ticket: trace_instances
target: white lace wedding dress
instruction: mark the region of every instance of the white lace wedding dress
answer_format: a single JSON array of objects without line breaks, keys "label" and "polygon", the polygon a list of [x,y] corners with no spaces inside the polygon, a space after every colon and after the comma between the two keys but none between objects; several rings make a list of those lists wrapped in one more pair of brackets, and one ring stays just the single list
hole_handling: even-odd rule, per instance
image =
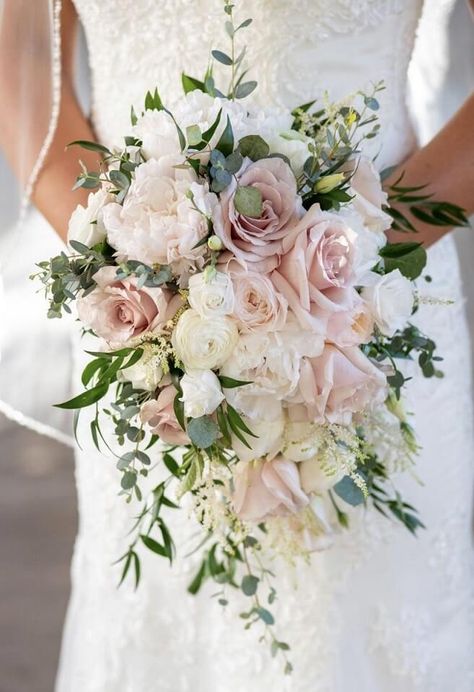
[{"label": "white lace wedding dress", "polygon": [[[182,558],[192,544],[184,512],[173,515],[182,555],[171,569],[157,557],[144,555],[142,583],[135,592],[131,583],[117,589],[120,568],[111,564],[125,551],[132,512],[117,495],[119,481],[113,460],[98,454],[88,442],[87,415],[82,420],[79,432],[84,448],[76,453],[80,524],[73,565],[73,591],[66,626],[57,687],[58,692],[327,692],[474,692],[473,572],[471,533],[473,453],[469,344],[461,294],[458,264],[452,240],[448,237],[430,251],[429,272],[434,280],[420,290],[457,301],[449,307],[423,305],[417,319],[438,342],[446,378],[424,381],[417,375],[411,385],[412,406],[423,451],[416,471],[424,486],[410,477],[399,481],[405,495],[418,507],[427,528],[415,539],[403,528],[371,512],[345,533],[331,551],[315,554],[311,566],[300,565],[297,576],[287,568],[280,579],[276,622],[284,639],[292,644],[293,675],[286,678],[252,631],[244,633],[242,623],[232,612],[224,612],[209,596],[216,590],[209,584],[197,598],[185,592],[196,563]],[[407,71],[422,3],[414,0],[243,0],[237,4],[241,17],[253,16],[255,22],[247,32],[248,58],[258,72],[260,102],[293,105],[308,101],[328,87],[331,97],[342,97],[383,78],[387,87],[381,98],[382,150],[377,162],[381,167],[401,161],[414,145],[405,99]],[[223,47],[223,0],[74,0],[87,36],[92,73],[94,126],[101,142],[114,144],[127,129],[131,102],[140,108],[145,90],[157,86],[168,104],[177,96],[181,69],[198,76],[205,71],[210,47]]]}]

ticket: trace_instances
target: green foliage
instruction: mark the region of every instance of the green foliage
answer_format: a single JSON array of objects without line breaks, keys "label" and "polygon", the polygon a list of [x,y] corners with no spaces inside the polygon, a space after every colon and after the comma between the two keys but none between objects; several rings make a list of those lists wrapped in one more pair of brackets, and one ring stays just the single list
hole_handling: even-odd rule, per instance
[{"label": "green foliage", "polygon": [[202,449],[207,449],[213,445],[219,435],[219,426],[208,416],[202,416],[202,417],[190,419],[187,424],[187,432],[190,439],[196,446]]},{"label": "green foliage", "polygon": [[353,506],[357,506],[364,503],[365,499],[364,494],[362,491],[350,476],[344,476],[339,482],[334,485],[333,490],[337,495],[347,503]]},{"label": "green foliage", "polygon": [[263,211],[263,200],[261,191],[257,187],[249,186],[238,186],[234,198],[234,205],[237,212],[245,216],[253,218],[260,218]]},{"label": "green foliage", "polygon": [[426,251],[421,244],[414,242],[409,242],[405,243],[399,243],[387,244],[381,249],[379,254],[383,259],[385,273],[398,269],[406,277],[411,280],[418,278],[426,265],[427,258]]}]

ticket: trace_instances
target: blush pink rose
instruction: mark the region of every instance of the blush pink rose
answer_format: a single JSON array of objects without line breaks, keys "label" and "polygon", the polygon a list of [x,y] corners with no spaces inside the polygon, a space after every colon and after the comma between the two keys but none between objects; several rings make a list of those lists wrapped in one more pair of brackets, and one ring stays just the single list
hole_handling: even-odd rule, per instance
[{"label": "blush pink rose", "polygon": [[111,344],[122,344],[134,337],[148,331],[159,331],[168,320],[172,318],[182,303],[182,297],[164,289],[143,287],[138,290],[135,278],[120,280],[116,278],[116,267],[103,267],[94,276],[97,286],[91,293],[77,300],[78,314],[81,322],[90,328],[99,336]]},{"label": "blush pink rose", "polygon": [[289,232],[283,242],[283,254],[279,267],[272,274],[272,280],[277,290],[281,292],[296,315],[303,328],[317,330],[324,329],[328,313],[347,309],[347,298],[341,290],[337,294],[337,303],[332,299],[327,289],[350,287],[353,276],[354,246],[356,235],[341,218],[328,212],[323,212],[318,205],[313,205],[299,222]]},{"label": "blush pink rose", "polygon": [[169,385],[162,389],[157,399],[148,401],[143,404],[140,411],[140,418],[143,423],[149,425],[152,433],[158,436],[163,442],[173,445],[182,445],[189,444],[189,439],[186,433],[182,429],[177,420],[174,411],[173,404],[177,392],[173,385]]},{"label": "blush pink rose", "polygon": [[268,276],[254,271],[245,271],[235,260],[228,264],[227,270],[232,280],[234,292],[234,305],[233,316],[239,321],[241,330],[250,332],[257,331],[277,331],[283,329],[286,322],[288,307],[286,299],[276,290]]},{"label": "blush pink rose", "polygon": [[351,191],[354,195],[352,202],[353,207],[360,215],[365,226],[374,232],[381,232],[391,227],[393,218],[382,209],[388,204],[388,196],[382,187],[380,176],[373,163],[370,159],[364,156],[360,156],[356,159],[350,159],[344,166],[345,171],[351,175],[350,181]]},{"label": "blush pink rose", "polygon": [[384,400],[387,393],[387,384],[385,374],[366,357],[358,347],[342,349],[327,343],[321,356],[311,359],[307,359],[302,368],[299,386],[299,393],[308,410],[308,419],[321,423],[327,422],[346,425],[351,423],[353,413],[360,412]]},{"label": "blush pink rose", "polygon": [[[282,240],[287,234],[289,225],[301,214],[301,201],[297,194],[296,179],[291,169],[283,159],[276,157],[260,160],[256,162],[246,159],[236,178],[221,195],[220,202],[214,209],[214,231],[220,238],[225,248],[233,254],[242,266],[267,273],[273,270],[279,263],[279,258],[282,252]],[[261,192],[263,203],[263,210],[259,219],[240,214],[235,208],[234,199],[238,184],[242,187],[254,187]]]},{"label": "blush pink rose", "polygon": [[239,462],[234,469],[234,485],[233,504],[235,512],[242,520],[260,522],[271,516],[280,516],[297,512],[308,504],[309,500],[306,494],[302,491],[297,467],[295,463],[279,456],[271,460],[259,460],[248,462]]}]

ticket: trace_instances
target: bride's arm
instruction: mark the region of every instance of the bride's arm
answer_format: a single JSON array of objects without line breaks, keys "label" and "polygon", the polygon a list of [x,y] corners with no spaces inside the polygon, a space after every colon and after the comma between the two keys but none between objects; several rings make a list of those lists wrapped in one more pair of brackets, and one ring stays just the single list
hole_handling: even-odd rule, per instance
[{"label": "bride's arm", "polygon": [[[68,219],[74,207],[87,198],[87,191],[81,189],[73,192],[71,188],[80,170],[78,165],[79,151],[77,147],[65,150],[66,145],[74,140],[80,139],[93,140],[94,136],[91,127],[82,112],[76,98],[73,83],[73,53],[77,20],[74,9],[70,0],[64,0],[61,15],[62,71],[61,104],[57,130],[46,160],[36,183],[33,196],[34,203],[63,239],[66,239]],[[19,119],[18,87],[11,78],[12,66],[18,52],[13,33],[9,31],[10,35],[1,36],[3,43],[0,76],[0,145],[9,161],[15,167],[16,152],[22,137],[21,117]],[[92,170],[97,170],[97,154],[80,149],[80,159]],[[6,10],[12,13],[7,22],[10,28],[23,19],[15,9],[15,3],[6,3]],[[39,41],[35,47],[38,71],[42,69],[41,60],[41,46]],[[49,58],[42,67],[49,70]],[[20,177],[20,170],[15,171]],[[38,136],[44,136],[42,131]]]},{"label": "bride's arm", "polygon": [[[393,183],[403,174],[401,185],[409,187],[427,184],[426,191],[433,194],[434,199],[453,203],[460,206],[469,214],[474,213],[474,93],[456,114],[432,140],[407,160],[389,179],[388,186]],[[391,230],[388,234],[390,242],[405,242],[409,240],[416,240],[428,247],[452,229],[448,227],[437,227],[410,218],[418,232],[414,234]],[[406,215],[406,207],[401,207],[401,211]]]}]

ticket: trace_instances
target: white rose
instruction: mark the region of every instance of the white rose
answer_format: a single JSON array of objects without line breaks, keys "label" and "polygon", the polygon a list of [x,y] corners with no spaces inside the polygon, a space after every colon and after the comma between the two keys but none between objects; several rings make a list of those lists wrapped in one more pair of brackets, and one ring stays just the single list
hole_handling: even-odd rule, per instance
[{"label": "white rose", "polygon": [[248,462],[265,456],[272,458],[277,455],[281,447],[284,427],[284,419],[282,414],[280,416],[271,421],[265,420],[251,420],[243,416],[243,421],[256,437],[243,434],[251,448],[246,447],[233,433],[231,437],[233,449],[241,461]]},{"label": "white rose", "polygon": [[103,207],[115,198],[104,189],[100,189],[96,193],[89,193],[87,207],[78,205],[70,217],[68,229],[68,242],[75,240],[91,247],[102,241],[106,238],[106,231],[103,221]]},{"label": "white rose", "polygon": [[139,361],[130,367],[118,371],[117,376],[117,380],[121,382],[130,382],[135,389],[140,389],[148,391],[154,391],[160,383],[163,377],[163,373],[162,369],[155,358],[144,348],[144,352]]},{"label": "white rose", "polygon": [[142,141],[142,151],[147,159],[152,158],[158,159],[162,156],[172,154],[178,154],[181,148],[179,142],[177,129],[170,115],[163,110],[159,111],[155,110],[147,110],[138,119],[136,124],[132,130],[134,136]]},{"label": "white rose", "polygon": [[192,308],[194,309],[204,318],[209,317],[220,316],[232,313],[234,305],[234,295],[232,282],[228,274],[214,270],[210,267],[203,272],[196,274],[190,277],[189,282],[189,302]]},{"label": "white rose", "polygon": [[317,456],[298,463],[300,475],[301,486],[307,494],[316,493],[321,493],[331,488],[347,474],[347,470],[343,467],[339,468],[324,469],[322,468]]},{"label": "white rose", "polygon": [[293,461],[298,462],[306,460],[314,457],[318,450],[320,445],[320,441],[317,432],[317,427],[313,423],[293,421],[288,421],[285,428],[285,443],[282,452],[283,456]]},{"label": "white rose", "polygon": [[180,385],[183,393],[181,400],[184,404],[184,412],[187,417],[196,418],[213,413],[225,398],[221,388],[220,383],[216,375],[210,370],[198,370],[194,371],[187,371],[180,381]]},{"label": "white rose", "polygon": [[361,156],[355,160],[348,161],[346,165],[346,172],[353,173],[350,182],[351,192],[354,196],[351,203],[359,214],[362,216],[365,226],[371,230],[382,232],[392,225],[392,217],[382,210],[382,206],[387,204],[387,194],[383,189],[381,183],[380,176],[372,162],[369,158]]},{"label": "white rose", "polygon": [[230,318],[226,316],[215,317],[211,319],[207,318],[202,318],[196,310],[190,309],[182,314],[173,333],[172,340],[178,358],[184,363],[186,370],[200,369],[205,370],[218,368],[231,356],[238,339],[238,332],[235,322]]},{"label": "white rose", "polygon": [[383,335],[391,337],[398,330],[405,326],[413,310],[414,296],[412,283],[397,269],[385,275],[376,278],[374,284],[363,288],[362,297],[367,303],[377,326]]}]

